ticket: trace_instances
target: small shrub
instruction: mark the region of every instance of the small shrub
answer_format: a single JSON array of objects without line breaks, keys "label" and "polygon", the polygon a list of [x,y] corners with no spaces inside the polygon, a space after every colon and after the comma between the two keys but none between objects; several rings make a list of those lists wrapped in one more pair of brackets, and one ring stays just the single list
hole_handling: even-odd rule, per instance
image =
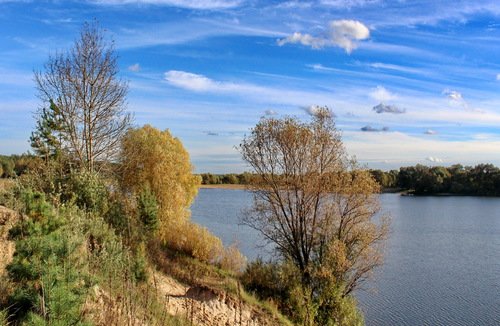
[{"label": "small shrub", "polygon": [[247,260],[238,249],[239,245],[238,243],[235,243],[224,249],[221,257],[219,263],[223,269],[236,272],[238,273],[242,272],[246,265]]},{"label": "small shrub", "polygon": [[158,230],[158,223],[159,219],[158,215],[159,209],[158,203],[155,196],[151,190],[150,186],[146,183],[143,190],[140,193],[137,199],[137,205],[139,213],[139,218],[143,224],[146,229],[151,230]]},{"label": "small shrub", "polygon": [[284,292],[283,283],[280,277],[278,264],[270,262],[264,262],[260,257],[258,259],[247,264],[246,268],[240,278],[240,280],[245,290],[249,291],[253,293],[262,300],[273,298],[276,300],[283,297]]},{"label": "small shrub", "polygon": [[66,189],[64,190],[63,199],[68,202],[74,202],[79,207],[88,211],[101,215],[106,214],[109,209],[108,202],[109,192],[103,181],[96,172],[89,172],[84,170],[71,173],[65,184]]},{"label": "small shrub", "polygon": [[26,215],[10,233],[16,235],[16,253],[11,264],[7,266],[8,275],[11,282],[15,285],[15,289],[9,298],[10,313],[18,320],[24,320],[29,324],[79,325],[83,322],[80,309],[86,297],[88,289],[91,284],[90,275],[86,270],[86,265],[79,251],[83,238],[70,230],[72,225],[67,223],[69,216],[60,216],[45,202],[44,195],[28,192],[23,196]]}]

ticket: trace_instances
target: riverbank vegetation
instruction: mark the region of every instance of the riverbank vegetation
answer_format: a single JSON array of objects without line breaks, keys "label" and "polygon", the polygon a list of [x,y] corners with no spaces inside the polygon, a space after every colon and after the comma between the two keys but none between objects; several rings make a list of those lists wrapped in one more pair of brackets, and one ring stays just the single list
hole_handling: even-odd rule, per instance
[{"label": "riverbank vegetation", "polygon": [[[452,165],[448,167],[438,166],[427,166],[418,164],[414,166],[402,167],[398,170],[383,171],[376,169],[368,170],[385,192],[403,192],[416,195],[458,195],[481,196],[500,196],[500,169],[492,164],[479,164],[475,166],[464,166],[460,164]],[[232,174],[216,175],[209,173],[201,174],[203,185],[214,185],[237,184],[246,185],[251,184],[253,174],[246,172],[242,174]]]},{"label": "riverbank vegetation", "polygon": [[249,265],[244,278],[245,285],[256,292],[263,298],[277,300],[282,308],[299,325],[359,325],[363,323],[362,315],[357,309],[352,292],[372,276],[375,269],[384,263],[384,245],[389,233],[389,217],[381,213],[378,198],[379,187],[368,171],[362,169],[345,151],[331,111],[327,108],[320,108],[308,123],[292,117],[276,118],[262,118],[248,136],[244,138],[239,148],[244,161],[252,167],[255,172],[248,189],[253,193],[253,207],[244,217],[244,223],[260,232],[264,239],[273,245],[276,263],[265,264],[258,262]]},{"label": "riverbank vegetation", "polygon": [[193,174],[189,157],[180,140],[151,126],[131,127],[131,115],[125,112],[124,98],[128,85],[117,77],[116,56],[97,22],[85,25],[73,48],[50,57],[43,72],[35,72],[35,78],[43,108],[36,113],[37,121],[30,141],[35,154],[0,158],[3,179],[0,196],[0,211],[0,325],[180,325],[232,323],[236,325],[257,324],[281,325],[291,324],[271,304],[261,302],[244,291],[238,278],[244,267],[245,259],[235,246],[225,247],[219,238],[190,220],[188,207],[196,196],[201,178]]},{"label": "riverbank vegetation", "polygon": [[[490,164],[480,164],[473,166],[464,166],[460,164],[455,164],[448,167],[438,166],[427,166],[418,164],[414,166],[402,167],[398,170],[383,171],[378,169],[368,170],[385,192],[403,192],[418,195],[435,195],[439,194],[452,195],[487,196],[500,196],[500,168]],[[247,172],[239,174],[233,173],[219,175],[210,173],[199,174],[202,187],[210,188],[228,185],[228,189],[236,188],[241,189],[250,184],[254,174]],[[12,178],[22,175],[30,165],[34,164],[34,155],[30,154],[0,156],[0,178]]]},{"label": "riverbank vegetation", "polygon": [[[331,111],[322,108],[308,123],[292,117],[262,119],[238,148],[253,171],[219,176],[208,173],[195,175],[187,152],[179,139],[152,126],[134,127],[125,106],[129,83],[120,79],[114,47],[96,21],[85,25],[73,47],[50,56],[43,70],[34,72],[37,94],[42,103],[35,115],[36,121],[30,141],[34,154],[0,156],[0,206],[0,227],[0,325],[262,325],[362,325],[363,317],[352,294],[383,262],[385,241],[389,232],[388,218],[381,217],[377,194],[381,186],[399,186],[423,194],[442,191],[493,194],[498,190],[498,169],[487,164],[473,168],[454,166],[453,170],[419,166],[401,169],[398,173],[365,170],[348,157],[334,123]],[[273,261],[246,262],[236,245],[226,246],[208,230],[191,221],[189,207],[196,197],[200,185],[245,184],[254,196],[254,206],[245,219],[245,223],[257,229],[275,248]]]},{"label": "riverbank vegetation", "polygon": [[406,190],[415,195],[434,195],[438,194],[459,195],[494,196],[500,196],[500,169],[491,164],[479,164],[475,166],[464,166],[456,164],[446,168],[439,166],[430,167],[422,165],[403,167],[398,171],[392,170],[388,172],[384,172],[380,170],[371,170],[372,175],[383,188],[398,188],[401,190]]}]

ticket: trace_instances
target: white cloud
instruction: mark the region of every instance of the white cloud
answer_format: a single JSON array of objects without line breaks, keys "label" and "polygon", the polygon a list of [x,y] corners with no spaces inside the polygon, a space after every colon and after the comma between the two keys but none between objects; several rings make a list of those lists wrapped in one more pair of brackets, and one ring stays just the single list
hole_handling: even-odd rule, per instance
[{"label": "white cloud", "polygon": [[378,101],[389,101],[394,99],[398,97],[396,95],[391,93],[385,88],[381,86],[377,86],[373,91],[369,93],[369,96],[374,99]]},{"label": "white cloud", "polygon": [[239,6],[242,2],[242,0],[97,0],[91,1],[97,4],[110,5],[140,4],[158,5],[171,6],[192,9],[198,9],[205,10],[218,9],[233,8]]},{"label": "white cloud", "polygon": [[442,163],[443,161],[442,159],[429,156],[430,157],[426,157],[426,160],[431,162]]},{"label": "white cloud", "polygon": [[335,21],[331,21],[328,26],[328,30],[326,33],[315,36],[308,34],[295,33],[291,36],[284,39],[278,40],[278,44],[281,46],[287,43],[299,43],[306,46],[310,46],[314,49],[320,49],[326,47],[337,46],[345,49],[348,54],[349,54],[359,46],[353,41],[367,39],[370,35],[369,29],[359,21],[347,20],[337,20]]},{"label": "white cloud", "polygon": [[139,63],[136,63],[136,64],[129,66],[128,69],[132,71],[137,72],[140,70],[140,66]]},{"label": "white cloud", "polygon": [[164,74],[165,78],[169,84],[186,89],[201,92],[233,92],[244,93],[261,91],[261,92],[266,90],[258,86],[241,84],[226,82],[215,81],[203,75],[180,71],[171,70]]},{"label": "white cloud", "polygon": [[226,94],[230,96],[238,96],[248,98],[254,101],[268,105],[272,103],[299,106],[308,106],[311,102],[322,103],[328,103],[331,107],[344,106],[348,103],[333,95],[332,92],[326,92],[300,89],[280,88],[267,87],[249,83],[239,83],[214,80],[203,75],[188,72],[171,70],[165,73],[164,77],[168,84],[195,92]]},{"label": "white cloud", "polygon": [[315,105],[310,105],[312,106],[303,106],[299,108],[303,110],[308,114],[313,116],[317,114],[319,109],[319,107]]},{"label": "white cloud", "polygon": [[496,79],[498,81],[500,81],[500,74],[497,74]]},{"label": "white cloud", "polygon": [[443,90],[443,94],[447,96],[447,98],[451,99],[453,103],[457,103],[461,105],[466,111],[473,112],[478,112],[483,113],[485,112],[481,109],[476,107],[477,108],[471,108],[468,103],[464,100],[461,93],[456,91],[452,91],[448,89],[444,89],[446,90]]},{"label": "white cloud", "polygon": [[393,70],[401,72],[411,73],[418,74],[423,74],[422,70],[406,67],[392,64],[388,64],[379,62],[375,62],[368,65],[370,66],[377,69],[382,69]]},{"label": "white cloud", "polygon": [[405,109],[401,109],[393,105],[387,105],[383,103],[381,103],[374,107],[373,106],[373,111],[377,112],[378,113],[384,113],[401,114],[406,112],[406,110]]},{"label": "white cloud", "polygon": [[265,113],[267,115],[277,115],[277,114],[274,110],[270,109],[268,110],[266,110]]}]

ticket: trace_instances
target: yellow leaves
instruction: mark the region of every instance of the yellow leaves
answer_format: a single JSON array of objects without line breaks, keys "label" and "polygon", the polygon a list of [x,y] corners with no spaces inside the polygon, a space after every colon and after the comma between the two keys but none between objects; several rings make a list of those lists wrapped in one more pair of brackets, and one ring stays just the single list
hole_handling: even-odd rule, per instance
[{"label": "yellow leaves", "polygon": [[122,141],[122,148],[121,157],[123,186],[133,194],[137,195],[145,184],[149,185],[159,204],[160,228],[165,227],[170,220],[183,220],[189,217],[189,213],[187,209],[197,194],[198,188],[201,181],[199,177],[192,174],[193,168],[189,160],[189,155],[179,139],[173,137],[168,130],[162,131],[149,125],[136,129],[129,129]]},{"label": "yellow leaves", "polygon": [[136,197],[145,185],[149,186],[158,203],[159,226],[157,234],[168,246],[202,261],[210,263],[218,263],[228,268],[241,269],[244,264],[245,260],[235,247],[224,248],[221,240],[212,234],[206,229],[189,220],[190,212],[188,208],[196,196],[202,177],[191,174],[193,169],[189,159],[189,155],[178,138],[174,138],[168,130],[162,131],[149,125],[137,129],[130,129],[122,140],[121,163],[121,170],[123,187]]},{"label": "yellow leaves", "polygon": [[243,141],[239,148],[243,158],[254,170],[257,175],[252,178],[251,189],[254,195],[254,207],[245,218],[246,223],[260,231],[272,242],[276,244],[284,258],[290,258],[303,275],[305,282],[314,282],[314,277],[321,278],[320,282],[335,283],[346,295],[368,276],[373,269],[381,265],[383,256],[382,247],[388,232],[388,222],[383,218],[379,224],[374,222],[381,209],[377,197],[380,188],[369,172],[360,167],[346,152],[335,125],[331,111],[322,107],[310,122],[302,122],[296,118],[263,118]]}]

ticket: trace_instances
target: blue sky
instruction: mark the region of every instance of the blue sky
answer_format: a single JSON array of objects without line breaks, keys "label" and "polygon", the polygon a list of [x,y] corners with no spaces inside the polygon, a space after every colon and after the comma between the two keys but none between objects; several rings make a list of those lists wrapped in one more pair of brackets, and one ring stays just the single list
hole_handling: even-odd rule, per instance
[{"label": "blue sky", "polygon": [[493,0],[472,1],[424,0],[407,1],[361,0],[270,1],[248,0],[126,0],[32,1],[0,0],[0,154],[20,154],[29,150],[28,139],[35,123],[33,113],[40,104],[35,94],[32,70],[40,70],[50,53],[71,47],[83,22],[96,18],[115,40],[121,73],[131,83],[127,109],[134,112],[136,125],[150,124],[160,129],[168,129],[184,143],[198,172],[228,173],[247,171],[235,147],[263,115],[294,115],[307,120],[314,112],[315,106],[329,106],[333,111],[347,151],[369,167],[387,170],[415,164],[438,165],[492,163],[500,167],[500,2]]}]

